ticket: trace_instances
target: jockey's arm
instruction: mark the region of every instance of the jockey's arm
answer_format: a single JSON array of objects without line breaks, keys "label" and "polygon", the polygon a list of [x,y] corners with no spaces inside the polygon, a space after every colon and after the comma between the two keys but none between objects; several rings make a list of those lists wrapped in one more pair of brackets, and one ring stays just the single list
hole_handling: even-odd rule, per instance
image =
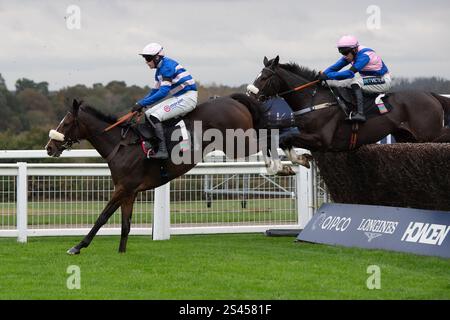
[{"label": "jockey's arm", "polygon": [[[366,54],[362,54],[358,55],[355,62],[351,68],[343,71],[333,71],[327,72],[328,68],[325,72],[328,78],[334,80],[341,80],[353,78],[356,75],[354,74],[359,72],[369,63],[370,59]],[[344,59],[345,61],[345,58],[341,58]]]},{"label": "jockey's arm", "polygon": [[164,85],[160,85],[162,86],[158,89],[152,89],[150,93],[142,99],[138,101],[138,104],[144,107],[151,105],[163,99],[169,94],[170,90],[170,86]]},{"label": "jockey's arm", "polygon": [[169,94],[171,87],[175,71],[175,68],[171,67],[164,67],[160,70],[160,74],[162,78],[159,84],[159,89],[152,89],[150,93],[145,97],[137,103],[145,107],[153,104],[165,98]]},{"label": "jockey's arm", "polygon": [[349,64],[349,62],[343,57],[340,59],[334,64],[327,68],[327,69],[323,72],[327,74],[330,72],[336,72],[340,70]]}]

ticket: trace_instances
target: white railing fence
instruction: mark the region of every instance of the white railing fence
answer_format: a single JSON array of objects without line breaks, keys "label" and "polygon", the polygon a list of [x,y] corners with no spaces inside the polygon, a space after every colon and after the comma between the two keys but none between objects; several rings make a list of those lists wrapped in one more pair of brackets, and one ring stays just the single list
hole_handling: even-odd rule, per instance
[{"label": "white railing fence", "polygon": [[[313,212],[327,197],[326,191],[317,177],[316,171],[302,167],[294,166],[295,176],[267,176],[263,161],[251,161],[249,162],[202,162],[186,174],[158,188],[141,193],[137,198],[134,207],[131,234],[138,235],[151,235],[156,240],[167,239],[173,234],[263,232],[270,228],[303,228],[312,216]],[[0,164],[0,237],[16,237],[21,242],[26,242],[28,236],[86,235],[109,199],[114,188],[107,165],[103,163],[90,164],[72,163],[34,163],[19,162]],[[38,158],[48,158],[44,151],[0,151],[0,158],[9,159]],[[120,235],[120,211],[118,211],[99,232],[100,235]],[[95,150],[74,150],[63,153],[67,157],[99,157]]]}]

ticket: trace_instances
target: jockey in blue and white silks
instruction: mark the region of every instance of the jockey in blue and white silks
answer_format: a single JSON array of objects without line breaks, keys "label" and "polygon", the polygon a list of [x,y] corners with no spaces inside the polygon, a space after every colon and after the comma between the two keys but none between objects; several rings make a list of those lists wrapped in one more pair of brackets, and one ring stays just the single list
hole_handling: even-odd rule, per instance
[{"label": "jockey in blue and white silks", "polygon": [[[154,88],[149,93],[149,94],[137,102],[131,111],[140,111],[144,108],[148,109],[145,111],[146,119],[154,126],[156,135],[160,141],[158,151],[156,154],[148,157],[159,159],[167,159],[168,157],[163,128],[161,122],[175,117],[184,115],[196,108],[198,93],[195,81],[188,71],[176,61],[165,56],[161,45],[157,43],[149,43],[143,50],[141,54],[145,59],[148,66],[152,69],[156,68]],[[161,102],[159,102],[169,96],[171,97]],[[158,102],[160,103],[153,105]]]},{"label": "jockey in blue and white silks", "polygon": [[[319,80],[326,80],[327,84],[332,87],[349,87],[353,89],[355,94],[358,110],[357,114],[349,120],[365,122],[365,118],[363,111],[363,104],[362,91],[372,93],[383,93],[388,91],[391,87],[391,78],[387,67],[381,58],[373,49],[362,46],[354,36],[347,35],[340,38],[337,44],[337,48],[343,56],[334,64],[321,73]],[[340,70],[350,64],[352,66],[348,69],[340,72]]]}]

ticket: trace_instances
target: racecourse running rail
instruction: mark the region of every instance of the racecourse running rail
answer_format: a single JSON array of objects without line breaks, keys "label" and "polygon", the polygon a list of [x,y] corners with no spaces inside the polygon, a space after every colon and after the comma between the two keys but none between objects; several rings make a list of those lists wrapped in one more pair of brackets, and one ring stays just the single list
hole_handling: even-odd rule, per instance
[{"label": "racecourse running rail", "polygon": [[[223,162],[223,157],[217,154],[213,154],[186,174],[157,189],[143,192],[139,195],[134,206],[132,227],[130,234],[139,235],[152,235],[155,240],[168,238],[174,234],[262,232],[270,228],[303,228],[321,203],[328,200],[324,185],[318,178],[316,168],[309,169],[294,166],[295,176],[267,176],[264,163],[255,158],[248,162]],[[28,236],[48,236],[85,235],[90,229],[101,211],[106,204],[114,188],[107,165],[103,163],[34,163],[18,162],[0,164],[0,236],[17,237],[19,241],[26,242]],[[48,158],[44,151],[10,150],[12,151],[0,151],[0,159],[16,159]],[[100,231],[99,235],[120,235],[120,209]],[[64,152],[62,157],[77,158],[100,157],[95,150],[72,150]]]}]

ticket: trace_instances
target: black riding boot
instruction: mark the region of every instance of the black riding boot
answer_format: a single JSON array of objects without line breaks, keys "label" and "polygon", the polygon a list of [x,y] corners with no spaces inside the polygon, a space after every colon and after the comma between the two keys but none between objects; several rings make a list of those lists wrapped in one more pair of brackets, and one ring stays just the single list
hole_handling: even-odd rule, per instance
[{"label": "black riding boot", "polygon": [[365,122],[366,118],[364,114],[364,107],[363,96],[362,91],[360,86],[354,83],[351,87],[353,90],[356,100],[357,107],[357,111],[356,115],[352,116],[349,120],[357,122]]},{"label": "black riding boot", "polygon": [[169,157],[167,149],[166,144],[164,133],[163,126],[161,122],[156,122],[155,124],[154,122],[154,127],[155,133],[157,137],[160,141],[159,142],[158,152],[157,153],[153,155],[149,155],[150,158],[155,159],[168,159]]},{"label": "black riding boot", "polygon": [[[152,149],[153,146],[152,145],[147,139],[148,137],[145,135],[143,135],[143,143],[146,150],[148,150]],[[150,127],[154,127],[154,125],[145,115],[145,123],[150,129]]]}]

